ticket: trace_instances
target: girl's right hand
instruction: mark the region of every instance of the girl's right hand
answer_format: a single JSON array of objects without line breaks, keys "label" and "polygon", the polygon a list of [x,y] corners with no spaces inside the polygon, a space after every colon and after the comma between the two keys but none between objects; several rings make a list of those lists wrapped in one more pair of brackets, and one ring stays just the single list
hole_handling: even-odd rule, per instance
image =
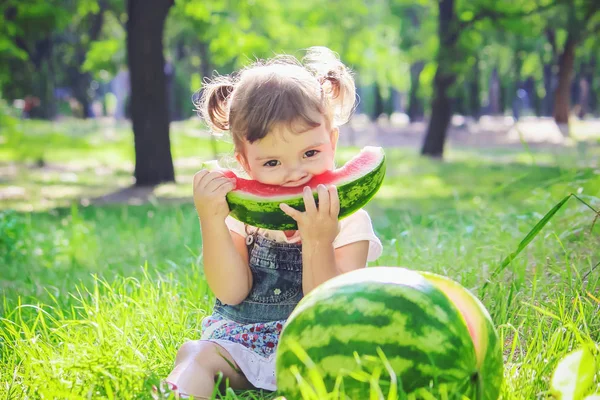
[{"label": "girl's right hand", "polygon": [[219,171],[209,171],[204,169],[194,174],[193,187],[193,191],[194,203],[200,220],[220,219],[225,220],[230,211],[226,199],[225,195],[235,188],[235,178],[229,178]]}]

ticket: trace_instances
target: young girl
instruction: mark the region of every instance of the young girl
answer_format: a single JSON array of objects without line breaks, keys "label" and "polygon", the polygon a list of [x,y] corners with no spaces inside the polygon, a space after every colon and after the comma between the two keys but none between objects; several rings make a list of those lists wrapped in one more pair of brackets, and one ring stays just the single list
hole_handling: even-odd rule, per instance
[{"label": "young girl", "polygon": [[[336,187],[317,187],[318,208],[308,187],[304,188],[305,213],[282,204],[281,210],[298,222],[298,231],[271,231],[248,226],[230,217],[225,195],[235,187],[235,182],[218,171],[201,170],[194,176],[194,201],[201,225],[205,276],[217,299],[213,313],[202,321],[202,339],[183,344],[176,357],[174,369],[166,380],[174,391],[197,398],[209,398],[214,391],[216,378],[221,372],[232,388],[276,390],[274,366],[278,339],[285,321],[301,298],[324,281],[348,271],[365,267],[367,262],[377,259],[383,249],[374,232],[368,214],[362,209],[338,222],[339,200]],[[310,48],[302,64],[292,57],[280,56],[265,62],[258,62],[235,75],[217,78],[206,85],[200,106],[202,115],[215,132],[231,132],[235,148],[235,158],[251,178],[266,184],[286,186],[302,186],[321,173],[334,168],[334,157],[339,134],[338,125],[347,121],[354,107],[355,87],[351,74],[329,49]]]}]

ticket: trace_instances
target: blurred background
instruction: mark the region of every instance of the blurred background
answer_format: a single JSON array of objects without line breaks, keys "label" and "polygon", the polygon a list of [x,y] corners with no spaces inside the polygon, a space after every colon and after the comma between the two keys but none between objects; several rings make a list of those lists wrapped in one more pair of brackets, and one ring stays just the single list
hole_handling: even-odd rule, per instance
[{"label": "blurred background", "polygon": [[[585,151],[598,146],[600,70],[600,2],[593,0],[384,0],[304,1],[100,0],[10,0],[2,2],[0,17],[0,201],[5,207],[29,210],[59,204],[62,199],[122,200],[134,197],[189,195],[171,185],[156,192],[156,185],[186,183],[204,158],[217,158],[231,150],[228,137],[212,138],[197,116],[193,104],[204,79],[216,73],[225,75],[257,59],[285,53],[301,57],[303,48],[319,44],[332,48],[355,73],[360,101],[353,119],[342,129],[342,143],[349,146],[378,145],[409,148],[428,157],[448,157],[448,146],[498,149],[515,147],[529,151],[537,146]],[[32,174],[44,185],[31,186]],[[107,196],[111,190],[127,190],[113,197]],[[88,181],[87,190],[72,183]]]}]

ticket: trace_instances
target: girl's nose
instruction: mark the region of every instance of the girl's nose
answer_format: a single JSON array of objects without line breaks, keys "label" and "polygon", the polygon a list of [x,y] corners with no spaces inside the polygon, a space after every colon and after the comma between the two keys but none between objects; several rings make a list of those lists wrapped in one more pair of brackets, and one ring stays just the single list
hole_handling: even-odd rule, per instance
[{"label": "girl's nose", "polygon": [[303,179],[307,176],[307,172],[300,168],[289,170],[287,176],[287,181],[290,182],[294,182],[299,181]]}]

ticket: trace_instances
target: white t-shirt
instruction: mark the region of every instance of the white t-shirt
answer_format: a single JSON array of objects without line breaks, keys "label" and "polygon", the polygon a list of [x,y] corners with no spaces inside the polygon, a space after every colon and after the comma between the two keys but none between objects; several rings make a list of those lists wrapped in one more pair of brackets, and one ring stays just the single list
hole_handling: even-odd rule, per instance
[{"label": "white t-shirt", "polygon": [[[360,209],[349,216],[340,220],[340,230],[333,243],[333,248],[338,248],[348,244],[365,240],[369,242],[369,247],[367,261],[374,261],[382,254],[382,244],[375,234],[373,229],[371,220],[367,212],[362,209]],[[287,237],[283,231],[270,230],[248,226],[247,227],[240,221],[228,216],[225,222],[229,229],[245,238],[248,234],[252,234],[256,232],[265,237],[279,242],[296,243],[300,241],[300,234],[297,230],[292,237]]]}]

